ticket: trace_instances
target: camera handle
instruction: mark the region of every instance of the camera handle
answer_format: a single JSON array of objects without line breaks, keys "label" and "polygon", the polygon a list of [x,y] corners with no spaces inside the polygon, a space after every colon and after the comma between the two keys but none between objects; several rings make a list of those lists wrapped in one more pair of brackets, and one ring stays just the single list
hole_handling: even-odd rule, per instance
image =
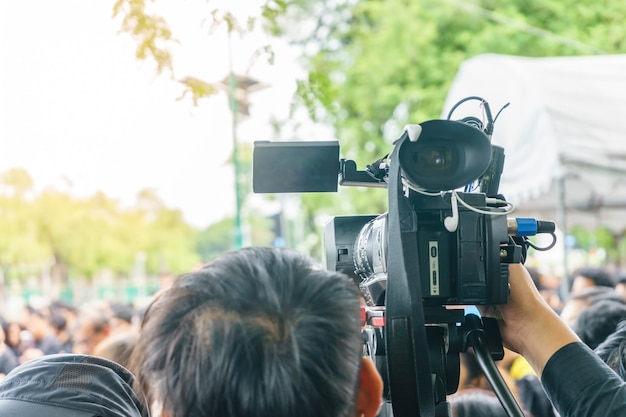
[{"label": "camera handle", "polygon": [[[472,313],[465,316],[464,329],[466,347],[471,346],[480,365],[495,393],[509,417],[523,417],[525,415],[506,384],[495,363],[489,348],[488,341],[498,344],[501,351],[501,341],[500,336],[495,319],[491,318],[480,318]],[[497,338],[489,338],[483,326],[490,326],[491,333],[497,333]]]},{"label": "camera handle", "polygon": [[388,176],[389,209],[388,216],[388,235],[393,237],[388,242],[388,275],[386,293],[386,319],[385,332],[388,377],[394,417],[431,417],[435,415],[435,406],[446,398],[435,398],[429,355],[418,263],[417,258],[417,215],[404,195],[399,166],[399,150],[403,142],[409,139],[406,131],[396,143],[392,152]]}]

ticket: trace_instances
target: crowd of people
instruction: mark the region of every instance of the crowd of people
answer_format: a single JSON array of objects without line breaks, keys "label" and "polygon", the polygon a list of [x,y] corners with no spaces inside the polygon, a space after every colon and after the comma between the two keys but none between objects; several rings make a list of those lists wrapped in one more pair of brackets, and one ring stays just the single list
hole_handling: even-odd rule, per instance
[{"label": "crowd of people", "polygon": [[[153,417],[220,416],[377,416],[382,406],[383,380],[371,359],[363,355],[361,296],[353,281],[340,273],[324,270],[307,257],[289,249],[247,248],[223,254],[202,268],[180,277],[169,288],[158,293],[146,310],[115,302],[96,301],[77,308],[58,302],[42,308],[25,307],[17,320],[3,321],[0,336],[0,373],[7,376],[0,382],[0,416],[46,415],[115,417],[149,415]],[[618,280],[602,268],[582,268],[572,276],[572,291],[566,300],[556,301],[536,270],[519,265],[510,265],[510,303],[484,308],[481,314],[497,318],[507,354],[498,365],[515,397],[528,417],[564,417],[626,415],[626,300],[619,290]],[[459,391],[449,397],[451,417],[506,416],[470,350],[463,354]],[[105,395],[91,396],[88,389],[100,387],[106,381]],[[55,406],[66,414],[55,414]]]},{"label": "crowd of people", "polygon": [[111,301],[99,300],[84,304],[79,308],[68,303],[56,301],[42,307],[25,306],[18,314],[11,316],[11,320],[0,317],[1,324],[0,335],[0,379],[21,363],[46,355],[69,353],[95,355],[113,359],[126,367],[134,339],[138,333],[141,311],[130,304]]}]

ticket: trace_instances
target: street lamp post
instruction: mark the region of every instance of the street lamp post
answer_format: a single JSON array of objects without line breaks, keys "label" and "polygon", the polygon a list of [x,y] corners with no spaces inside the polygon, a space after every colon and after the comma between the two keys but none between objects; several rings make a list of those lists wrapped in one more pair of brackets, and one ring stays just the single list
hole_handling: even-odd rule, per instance
[{"label": "street lamp post", "polygon": [[238,141],[237,134],[239,106],[235,97],[235,91],[237,87],[235,74],[232,69],[232,60],[230,44],[230,33],[229,36],[229,71],[228,82],[229,100],[232,116],[232,138],[233,152],[232,156],[233,160],[235,196],[235,213],[234,236],[234,243],[235,249],[243,247],[243,234],[241,217],[242,199],[241,192],[240,173],[241,169],[239,163]]},{"label": "street lamp post", "polygon": [[267,87],[267,84],[262,83],[246,75],[236,75],[233,68],[233,62],[231,38],[231,34],[229,30],[228,37],[229,69],[229,74],[217,84],[217,87],[227,91],[229,99],[230,108],[232,116],[232,133],[234,181],[235,195],[235,214],[234,237],[234,244],[235,248],[241,248],[244,244],[244,237],[242,219],[243,194],[241,183],[241,163],[239,154],[237,133],[240,115],[244,117],[249,115],[249,104],[248,97],[250,93]]}]

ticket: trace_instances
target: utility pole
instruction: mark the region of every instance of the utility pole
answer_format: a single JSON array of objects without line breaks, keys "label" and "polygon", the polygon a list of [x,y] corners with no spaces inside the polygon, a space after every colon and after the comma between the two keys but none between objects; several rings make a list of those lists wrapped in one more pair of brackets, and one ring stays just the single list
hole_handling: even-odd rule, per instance
[{"label": "utility pole", "polygon": [[233,68],[233,57],[231,36],[231,32],[229,29],[228,36],[229,74],[228,77],[228,90],[229,100],[232,117],[232,133],[233,155],[234,180],[235,196],[235,214],[234,237],[234,243],[235,249],[243,247],[243,236],[241,216],[242,197],[241,194],[240,173],[241,169],[239,165],[238,140],[237,133],[239,107],[235,96],[235,92],[237,87],[237,83]]},{"label": "utility pole", "polygon": [[244,247],[244,239],[242,213],[243,202],[245,193],[242,189],[241,178],[241,164],[239,152],[238,127],[240,120],[240,116],[244,117],[249,115],[249,106],[248,95],[253,92],[267,87],[268,85],[260,82],[246,75],[237,75],[234,70],[233,61],[233,52],[231,36],[231,32],[229,29],[228,36],[228,47],[229,73],[223,80],[217,83],[217,87],[226,90],[228,94],[231,113],[232,115],[232,136],[233,154],[232,154],[234,174],[235,202],[234,249]]}]

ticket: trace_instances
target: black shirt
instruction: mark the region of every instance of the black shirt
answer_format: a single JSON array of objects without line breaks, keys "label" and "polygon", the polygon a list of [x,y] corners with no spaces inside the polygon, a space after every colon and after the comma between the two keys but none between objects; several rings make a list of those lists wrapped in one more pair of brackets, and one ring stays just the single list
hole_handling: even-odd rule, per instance
[{"label": "black shirt", "polygon": [[567,345],[558,350],[548,361],[542,374],[542,380],[545,390],[561,417],[599,417],[626,416],[626,383],[591,350],[582,343],[575,342]]}]

